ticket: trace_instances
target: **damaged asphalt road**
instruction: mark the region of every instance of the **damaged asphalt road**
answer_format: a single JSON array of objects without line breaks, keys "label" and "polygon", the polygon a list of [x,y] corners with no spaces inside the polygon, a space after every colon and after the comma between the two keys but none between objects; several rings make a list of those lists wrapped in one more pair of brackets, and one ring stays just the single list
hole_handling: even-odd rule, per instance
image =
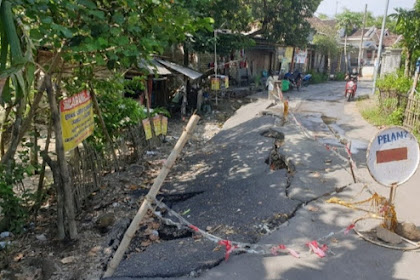
[{"label": "damaged asphalt road", "polygon": [[[175,174],[170,183],[163,185],[162,192],[174,196],[184,196],[185,200],[162,200],[179,213],[187,213],[183,216],[194,225],[202,229],[209,229],[213,234],[222,238],[241,242],[256,243],[266,234],[291,218],[301,206],[326,194],[334,192],[337,186],[346,186],[352,182],[352,177],[343,167],[346,163],[333,156],[323,147],[304,136],[296,125],[290,121],[284,126],[280,126],[281,121],[278,117],[258,114],[270,104],[266,99],[242,107],[225,125],[224,129],[207,143],[206,147],[198,153],[183,157],[170,173]],[[154,278],[160,277],[164,278],[197,275],[202,271],[218,265],[224,260],[224,248],[215,249],[218,245],[202,238],[183,237],[150,245],[143,253],[131,253],[129,258],[122,261],[115,273],[113,279]],[[275,138],[261,136],[271,128],[285,134],[285,144],[278,150],[289,165],[289,169],[271,170],[268,159],[273,149]],[[255,112],[253,117],[249,112]]]},{"label": "damaged asphalt road", "polygon": [[[392,279],[418,279],[419,251],[390,250],[364,241],[354,233],[335,235],[323,241],[328,247],[327,257],[321,258],[308,251],[307,242],[329,236],[333,232],[341,232],[367,213],[324,202],[333,195],[346,201],[359,201],[371,197],[373,191],[387,197],[389,190],[377,184],[370,176],[365,163],[366,146],[378,129],[364,121],[359,112],[355,102],[346,102],[341,94],[345,83],[331,82],[322,85],[312,85],[300,91],[288,93],[291,110],[299,122],[312,134],[308,139],[290,117],[285,126],[280,127],[281,107],[268,107],[265,95],[258,101],[242,107],[225,124],[222,132],[209,143],[202,153],[183,159],[176,171],[185,176],[173,176],[171,183],[165,186],[166,192],[173,192],[174,196],[164,195],[168,204],[202,229],[213,231],[215,235],[235,241],[246,240],[262,246],[282,244],[301,253],[301,258],[297,259],[289,255],[259,255],[248,253],[232,256],[228,261],[224,261],[224,249],[201,238],[185,237],[152,245],[144,253],[132,255],[120,265],[113,279],[124,280],[140,279],[159,280],[185,280],[193,278],[204,280],[225,279],[236,280],[313,279],[317,280]],[[395,205],[399,220],[409,221],[419,225],[418,204],[420,175],[419,171],[398,193]],[[287,173],[285,169],[270,171],[265,162],[271,150],[275,139],[263,137],[258,133],[272,127],[285,134],[285,142],[279,151],[294,172]],[[357,175],[365,182],[354,184],[348,168],[342,139],[351,140],[353,157],[357,167]],[[288,219],[275,220],[271,229],[269,220],[281,211],[288,214]],[[371,92],[367,83],[361,82],[359,96]],[[322,143],[338,149],[340,156],[335,155],[324,147]],[[174,199],[176,193],[190,193],[182,199]],[[216,224],[224,227],[207,227]],[[252,183],[245,182],[252,177]]]}]

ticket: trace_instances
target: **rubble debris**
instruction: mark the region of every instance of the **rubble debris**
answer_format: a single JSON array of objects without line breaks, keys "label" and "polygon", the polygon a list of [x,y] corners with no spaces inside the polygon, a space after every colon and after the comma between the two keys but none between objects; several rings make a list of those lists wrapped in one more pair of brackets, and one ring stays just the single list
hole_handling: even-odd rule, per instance
[{"label": "rubble debris", "polygon": [[376,233],[378,238],[387,243],[394,244],[398,244],[402,242],[402,238],[397,234],[387,229],[382,226],[378,226],[377,228],[376,226]]},{"label": "rubble debris", "polygon": [[402,223],[398,223],[396,230],[396,233],[402,236],[403,237],[413,241],[420,241],[420,229],[416,227],[416,225],[412,223],[404,222]]}]

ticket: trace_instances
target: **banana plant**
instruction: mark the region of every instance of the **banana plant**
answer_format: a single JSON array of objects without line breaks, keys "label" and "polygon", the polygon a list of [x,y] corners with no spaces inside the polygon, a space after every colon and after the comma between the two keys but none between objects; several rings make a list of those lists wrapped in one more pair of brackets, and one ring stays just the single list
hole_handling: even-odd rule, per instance
[{"label": "banana plant", "polygon": [[[12,138],[7,152],[2,154],[1,163],[5,164],[11,160],[15,153],[18,145],[30,121],[28,118],[24,120],[24,115],[26,108],[26,103],[29,97],[30,90],[34,81],[35,65],[33,61],[33,46],[29,37],[19,20],[14,15],[12,9],[12,5],[9,1],[0,0],[0,36],[1,41],[0,60],[0,105],[5,108],[7,107],[9,111],[12,107],[16,107],[15,118],[12,130]],[[4,118],[1,124],[4,130],[4,124],[7,120]]]}]

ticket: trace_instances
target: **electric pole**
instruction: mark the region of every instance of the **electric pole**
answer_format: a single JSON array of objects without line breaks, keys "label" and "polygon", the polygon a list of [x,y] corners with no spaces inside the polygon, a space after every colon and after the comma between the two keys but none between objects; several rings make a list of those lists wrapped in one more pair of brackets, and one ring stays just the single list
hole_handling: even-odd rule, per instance
[{"label": "electric pole", "polygon": [[387,0],[386,5],[385,12],[382,23],[380,40],[379,44],[378,57],[377,63],[375,60],[374,67],[374,78],[373,82],[372,95],[375,94],[376,87],[376,83],[378,72],[380,67],[382,51],[383,37],[385,32],[385,26],[388,9],[389,4],[389,0]]}]

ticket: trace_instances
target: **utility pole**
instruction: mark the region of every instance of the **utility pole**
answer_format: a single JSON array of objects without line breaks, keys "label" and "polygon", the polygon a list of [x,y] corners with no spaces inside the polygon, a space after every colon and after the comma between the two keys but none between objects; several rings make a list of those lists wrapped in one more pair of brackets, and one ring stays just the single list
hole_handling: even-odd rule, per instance
[{"label": "utility pole", "polygon": [[375,60],[374,69],[374,77],[372,91],[372,95],[376,94],[375,93],[376,87],[376,82],[380,64],[381,62],[382,48],[384,33],[385,26],[388,9],[389,4],[389,0],[387,0],[386,5],[385,11],[382,23],[380,40],[379,45],[378,55],[378,59],[377,63]]},{"label": "utility pole", "polygon": [[339,1],[336,1],[336,5],[335,14],[335,18],[337,15],[338,5]]},{"label": "utility pole", "polygon": [[363,56],[363,47],[364,31],[366,23],[367,11],[367,4],[365,4],[365,8],[363,20],[363,24],[361,37],[359,49],[358,62],[358,72],[360,75],[361,71],[361,60]]},{"label": "utility pole", "polygon": [[215,70],[214,68],[215,74],[215,78],[217,78],[217,66],[218,68],[217,63],[217,29],[215,29],[214,32],[214,64]]}]

